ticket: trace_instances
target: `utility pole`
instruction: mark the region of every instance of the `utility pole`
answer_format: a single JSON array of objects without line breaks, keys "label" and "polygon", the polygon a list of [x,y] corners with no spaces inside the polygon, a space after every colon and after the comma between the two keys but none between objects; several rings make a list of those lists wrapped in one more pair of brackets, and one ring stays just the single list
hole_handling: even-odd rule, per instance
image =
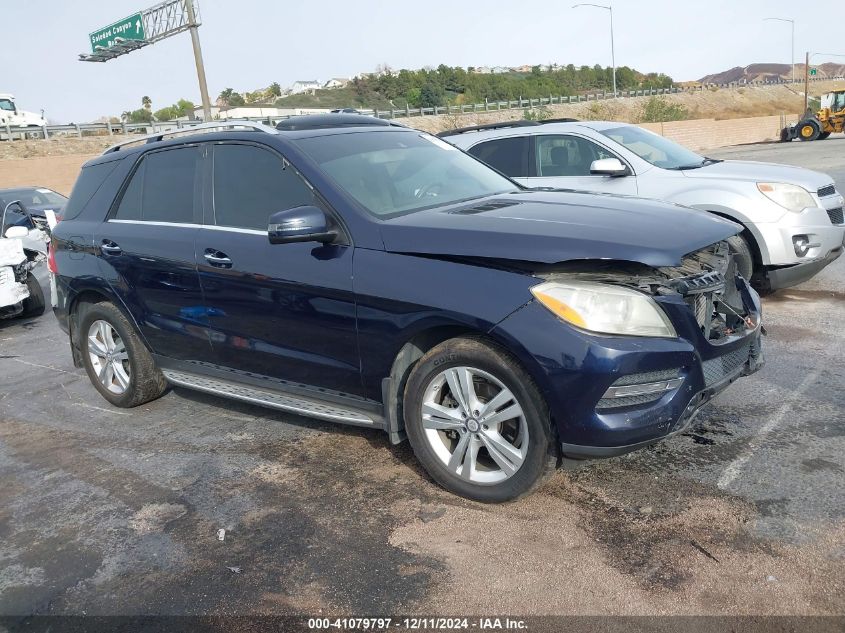
[{"label": "utility pole", "polygon": [[802,118],[807,111],[808,107],[809,80],[809,66],[810,54],[807,50],[805,60],[805,79],[804,102],[804,109],[802,113]]},{"label": "utility pole", "polygon": [[202,54],[201,47],[194,9],[193,0],[184,0],[184,4],[188,19],[199,84],[201,98],[205,122],[211,122],[211,108]]}]

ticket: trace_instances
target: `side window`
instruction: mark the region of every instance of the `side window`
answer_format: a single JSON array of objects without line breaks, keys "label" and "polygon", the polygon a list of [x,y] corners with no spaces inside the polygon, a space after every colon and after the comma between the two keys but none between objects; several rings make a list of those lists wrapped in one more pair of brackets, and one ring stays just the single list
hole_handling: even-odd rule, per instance
[{"label": "side window", "polygon": [[213,185],[215,220],[217,225],[266,231],[270,214],[293,207],[315,204],[315,199],[311,189],[290,165],[286,165],[280,157],[270,151],[249,145],[229,144],[215,145],[214,152]]},{"label": "side window", "polygon": [[509,177],[528,177],[529,140],[528,136],[521,136],[498,139],[480,143],[470,149],[469,153],[490,166]]},{"label": "side window", "polygon": [[617,157],[594,142],[577,136],[561,135],[542,135],[536,137],[536,153],[537,175],[541,177],[558,177],[589,176],[592,162],[604,158],[613,158]]},{"label": "side window", "polygon": [[142,161],[135,171],[124,193],[115,215],[115,219],[137,220],[178,223],[197,223],[199,203],[198,191],[201,150],[195,146],[190,146],[150,153],[143,157]]}]

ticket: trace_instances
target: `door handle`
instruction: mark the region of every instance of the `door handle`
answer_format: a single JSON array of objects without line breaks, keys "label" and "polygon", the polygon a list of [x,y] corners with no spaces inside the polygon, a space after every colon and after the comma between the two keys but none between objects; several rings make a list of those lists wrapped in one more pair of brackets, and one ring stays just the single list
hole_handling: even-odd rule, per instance
[{"label": "door handle", "polygon": [[231,268],[233,261],[224,253],[215,249],[207,248],[209,249],[205,249],[204,258],[213,266],[223,268]]},{"label": "door handle", "polygon": [[119,255],[122,253],[122,249],[114,242],[107,239],[103,239],[100,248],[102,252],[108,255]]}]

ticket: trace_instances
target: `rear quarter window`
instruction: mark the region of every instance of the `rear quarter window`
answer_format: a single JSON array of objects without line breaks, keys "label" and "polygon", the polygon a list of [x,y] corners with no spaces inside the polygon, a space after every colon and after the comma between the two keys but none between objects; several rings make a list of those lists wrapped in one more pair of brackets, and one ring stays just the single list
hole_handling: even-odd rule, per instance
[{"label": "rear quarter window", "polygon": [[64,220],[74,219],[80,214],[116,167],[120,163],[119,159],[112,161],[83,167],[75,183],[69,199],[62,215]]}]

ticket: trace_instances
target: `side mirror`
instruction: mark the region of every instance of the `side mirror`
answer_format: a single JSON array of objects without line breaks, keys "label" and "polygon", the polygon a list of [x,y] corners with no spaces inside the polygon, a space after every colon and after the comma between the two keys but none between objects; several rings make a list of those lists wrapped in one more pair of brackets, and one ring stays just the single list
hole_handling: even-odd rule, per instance
[{"label": "side mirror", "polygon": [[622,163],[618,158],[606,158],[593,161],[590,167],[590,173],[593,175],[602,175],[616,177],[626,176],[630,174],[628,167]]},{"label": "side mirror", "polygon": [[7,229],[5,233],[5,237],[10,239],[14,239],[23,238],[27,237],[29,233],[29,229],[23,226],[12,226]]},{"label": "side mirror", "polygon": [[333,242],[337,235],[335,230],[329,228],[329,221],[324,211],[316,206],[301,206],[274,213],[270,216],[268,228],[268,237],[271,244],[279,244],[317,241],[323,244]]}]

